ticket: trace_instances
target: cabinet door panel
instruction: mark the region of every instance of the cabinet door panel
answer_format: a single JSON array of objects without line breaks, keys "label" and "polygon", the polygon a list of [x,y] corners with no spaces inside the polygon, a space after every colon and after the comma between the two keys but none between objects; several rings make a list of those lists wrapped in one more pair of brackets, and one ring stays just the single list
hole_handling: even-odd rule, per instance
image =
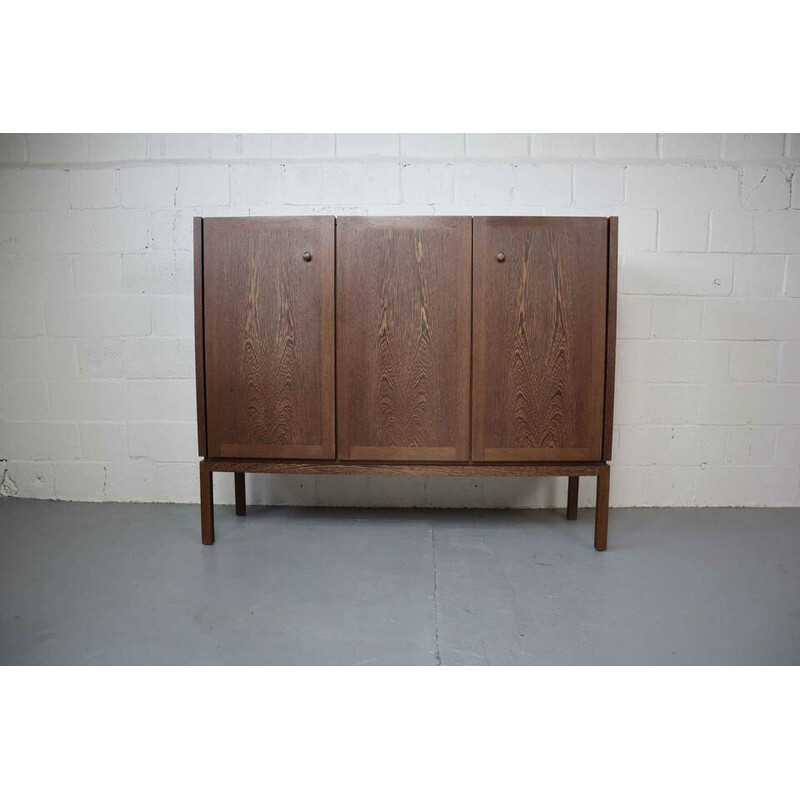
[{"label": "cabinet door panel", "polygon": [[473,305],[473,461],[577,461],[600,460],[602,451],[605,356],[608,222],[605,218],[474,218]]},{"label": "cabinet door panel", "polygon": [[471,222],[470,218],[424,218],[339,218],[337,224],[337,408],[339,458],[354,460],[411,461],[457,461],[469,458],[470,320]]},{"label": "cabinet door panel", "polygon": [[[208,455],[212,457],[273,458],[334,458],[334,221],[332,217],[298,218],[216,218],[203,221],[203,293],[204,297]],[[312,255],[309,261],[304,260],[304,252]]]}]

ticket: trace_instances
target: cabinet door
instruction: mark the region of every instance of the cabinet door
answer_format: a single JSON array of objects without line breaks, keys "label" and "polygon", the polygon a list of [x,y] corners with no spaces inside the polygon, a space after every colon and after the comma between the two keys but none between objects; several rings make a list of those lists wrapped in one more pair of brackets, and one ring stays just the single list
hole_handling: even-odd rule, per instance
[{"label": "cabinet door", "polygon": [[604,380],[605,364],[608,220],[604,218],[474,218],[473,307],[473,426],[472,457],[477,461],[600,461],[602,449]]},{"label": "cabinet door", "polygon": [[337,385],[338,452],[341,459],[395,461],[457,461],[469,458],[469,411],[471,223],[470,218],[338,218],[337,227]]},{"label": "cabinet door", "polygon": [[298,218],[219,218],[203,220],[203,278],[208,455],[212,457],[273,458],[334,458],[334,219],[330,217]]}]

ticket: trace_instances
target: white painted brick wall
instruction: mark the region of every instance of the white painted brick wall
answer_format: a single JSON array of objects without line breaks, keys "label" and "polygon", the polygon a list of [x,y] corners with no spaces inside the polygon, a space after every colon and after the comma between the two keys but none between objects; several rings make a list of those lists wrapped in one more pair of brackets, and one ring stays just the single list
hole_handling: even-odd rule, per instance
[{"label": "white painted brick wall", "polygon": [[[197,502],[192,279],[192,216],[198,215],[307,214],[487,214],[620,215],[618,381],[611,503],[618,505],[799,505],[800,501],[800,134],[330,134],[0,134],[0,459],[7,462],[8,476],[2,491],[20,496],[80,500]],[[292,504],[467,506],[564,506],[566,482],[553,479],[392,479],[313,476],[247,476],[251,501]],[[217,477],[217,501],[232,502],[232,481]],[[584,480],[580,501],[592,503],[592,481]]]}]

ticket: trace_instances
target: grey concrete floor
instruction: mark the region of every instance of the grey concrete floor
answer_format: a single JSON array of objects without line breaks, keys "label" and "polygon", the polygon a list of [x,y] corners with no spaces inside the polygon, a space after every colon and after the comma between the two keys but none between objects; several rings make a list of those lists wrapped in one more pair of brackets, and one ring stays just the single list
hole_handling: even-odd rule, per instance
[{"label": "grey concrete floor", "polygon": [[0,499],[0,662],[7,664],[792,664],[800,663],[800,509],[612,509],[609,550],[602,555],[592,549],[593,511],[583,509],[574,523],[557,511],[398,510],[250,508],[247,518],[236,518],[231,507],[216,508],[217,545],[201,546],[197,505],[104,504]]}]

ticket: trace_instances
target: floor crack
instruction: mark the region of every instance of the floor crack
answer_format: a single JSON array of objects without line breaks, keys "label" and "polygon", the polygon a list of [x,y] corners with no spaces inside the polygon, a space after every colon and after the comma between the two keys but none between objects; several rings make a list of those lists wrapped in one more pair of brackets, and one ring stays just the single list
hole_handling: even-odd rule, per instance
[{"label": "floor crack", "polygon": [[439,617],[438,580],[438,571],[436,561],[436,551],[434,525],[430,525],[433,572],[433,590],[434,612],[434,628],[435,662],[438,667],[442,664],[441,655],[439,647]]}]

